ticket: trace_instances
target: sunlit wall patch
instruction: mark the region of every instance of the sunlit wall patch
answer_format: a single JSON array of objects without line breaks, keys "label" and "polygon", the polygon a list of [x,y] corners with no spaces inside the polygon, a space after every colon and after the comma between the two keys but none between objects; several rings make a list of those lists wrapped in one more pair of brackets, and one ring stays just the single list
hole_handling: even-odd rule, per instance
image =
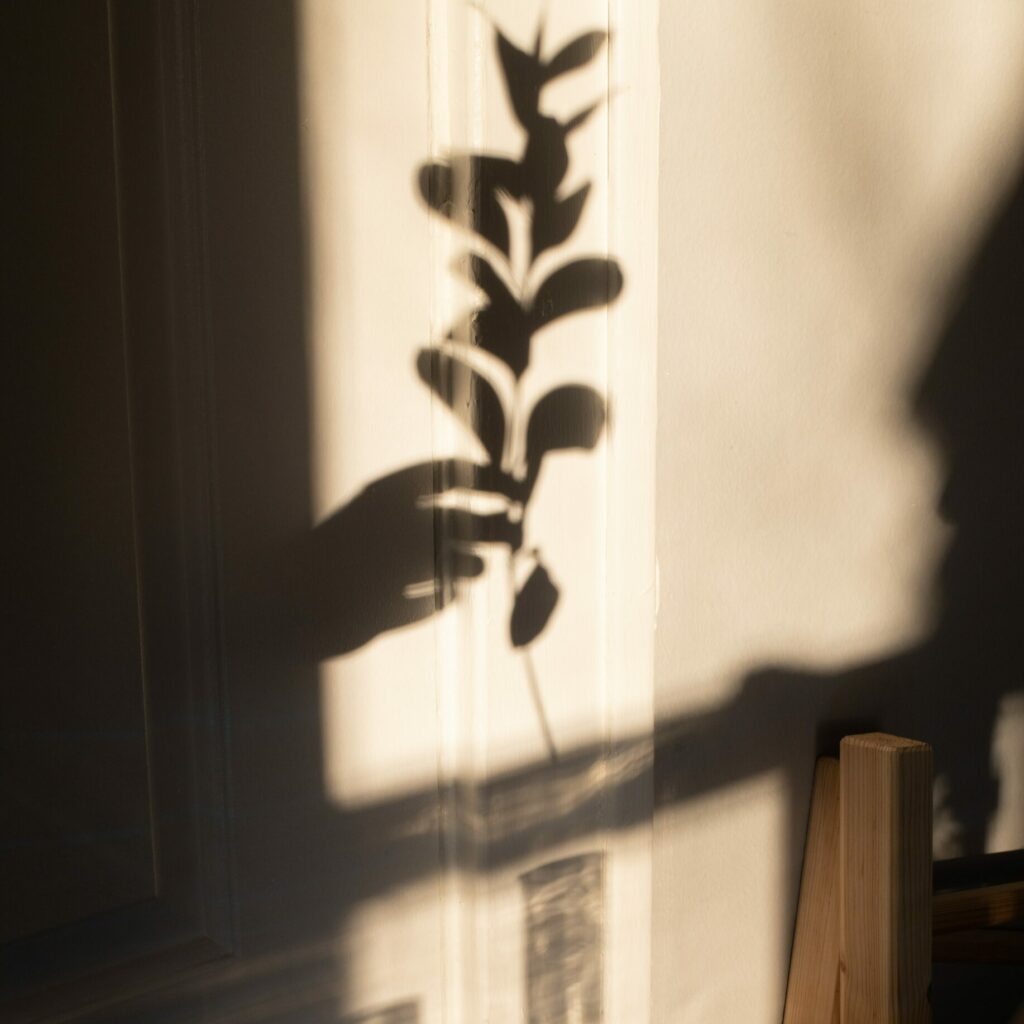
[{"label": "sunlit wall patch", "polygon": [[[509,587],[514,597],[509,629],[511,645],[520,650],[550,756],[558,757],[543,711],[529,647],[548,625],[560,595],[537,546],[530,546],[525,520],[545,456],[567,449],[594,450],[609,420],[606,398],[590,385],[576,383],[556,385],[531,404],[526,403],[521,380],[542,347],[534,344],[537,335],[560,317],[608,306],[623,292],[624,274],[618,261],[595,254],[563,260],[553,270],[539,258],[566,245],[580,222],[593,183],[587,181],[568,192],[564,186],[570,164],[568,140],[602,106],[603,96],[561,119],[545,112],[542,102],[545,86],[591,63],[609,41],[605,29],[586,31],[548,53],[541,21],[531,51],[521,50],[496,28],[496,47],[509,105],[525,136],[519,155],[471,151],[450,151],[443,160],[424,163],[417,174],[418,187],[429,208],[470,234],[472,248],[455,265],[486,300],[455,320],[436,344],[419,352],[416,369],[424,382],[477,439],[489,461],[474,467],[476,489],[504,495],[507,509],[476,521],[451,515],[448,530],[436,532],[439,604],[447,604],[459,577],[478,575],[484,565],[464,548],[484,540],[508,544]],[[439,472],[439,489],[448,490],[452,484]]]}]

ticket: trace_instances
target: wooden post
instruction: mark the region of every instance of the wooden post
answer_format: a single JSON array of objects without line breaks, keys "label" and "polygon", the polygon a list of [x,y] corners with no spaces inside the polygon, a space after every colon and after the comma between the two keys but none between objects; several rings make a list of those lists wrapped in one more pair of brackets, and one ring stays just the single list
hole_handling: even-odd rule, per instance
[{"label": "wooden post", "polygon": [[927,1024],[931,1019],[927,993],[931,975],[932,883],[931,873],[932,749],[926,744],[878,733],[844,737],[840,750],[840,1004],[842,1024]]},{"label": "wooden post", "polygon": [[839,826],[840,777],[839,761],[834,758],[822,758],[817,761],[813,787],[783,1024],[838,1024],[839,940]]}]

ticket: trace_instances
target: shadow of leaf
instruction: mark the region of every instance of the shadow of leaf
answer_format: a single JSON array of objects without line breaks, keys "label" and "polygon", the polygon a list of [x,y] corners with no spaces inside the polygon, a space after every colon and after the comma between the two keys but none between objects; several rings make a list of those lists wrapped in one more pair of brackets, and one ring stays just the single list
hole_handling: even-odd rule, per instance
[{"label": "shadow of leaf", "polygon": [[463,272],[469,281],[484,292],[492,304],[508,307],[518,304],[505,281],[486,258],[476,253],[471,253],[456,261],[455,267]]},{"label": "shadow of leaf", "polygon": [[559,592],[544,566],[538,563],[524,585],[516,594],[510,625],[511,641],[514,647],[523,647],[531,643],[544,629],[558,601]]},{"label": "shadow of leaf", "polygon": [[604,103],[605,99],[603,98],[596,101],[573,116],[564,124],[564,130],[566,135],[582,126]]},{"label": "shadow of leaf", "polygon": [[521,163],[521,175],[520,182],[522,193],[532,200],[535,208],[550,203],[566,174],[569,164],[567,137],[569,129],[554,118],[538,115],[531,126]]},{"label": "shadow of leaf", "polygon": [[588,182],[575,192],[563,199],[550,199],[542,202],[535,200],[534,216],[531,223],[531,238],[532,254],[534,259],[544,251],[564,242],[575,228],[581,217],[591,186]]},{"label": "shadow of leaf", "polygon": [[531,332],[528,317],[514,300],[511,304],[491,304],[470,312],[453,328],[450,337],[454,340],[478,346],[503,362],[518,379],[524,373],[529,361]]},{"label": "shadow of leaf", "polygon": [[530,415],[527,433],[528,491],[532,489],[538,475],[544,455],[550,451],[570,449],[592,449],[597,443],[605,424],[606,410],[604,399],[595,389],[584,385],[566,385],[551,390],[538,401]]},{"label": "shadow of leaf", "polygon": [[489,381],[460,359],[436,349],[422,349],[418,355],[416,364],[419,375],[452,411],[457,418],[476,435],[493,462],[500,463],[503,451],[505,432],[505,418],[502,402]]},{"label": "shadow of leaf", "polygon": [[617,262],[603,258],[587,258],[570,262],[555,270],[538,288],[533,301],[530,317],[532,330],[538,330],[559,317],[610,303],[621,293],[624,281],[622,272]]},{"label": "shadow of leaf", "polygon": [[517,118],[523,127],[529,129],[538,116],[539,92],[545,78],[542,65],[536,57],[521,50],[508,40],[500,31],[496,30],[497,49],[503,72],[507,91],[510,103]]},{"label": "shadow of leaf", "polygon": [[602,30],[594,30],[581,35],[564,46],[546,65],[544,76],[545,82],[583,66],[594,58],[604,45],[608,38],[608,33]]},{"label": "shadow of leaf", "polygon": [[508,257],[510,244],[507,219],[498,197],[503,192],[517,199],[522,196],[522,171],[519,164],[508,158],[484,154],[455,154],[446,162],[435,162],[422,165],[418,174],[418,190],[430,208],[457,224],[479,235]]}]

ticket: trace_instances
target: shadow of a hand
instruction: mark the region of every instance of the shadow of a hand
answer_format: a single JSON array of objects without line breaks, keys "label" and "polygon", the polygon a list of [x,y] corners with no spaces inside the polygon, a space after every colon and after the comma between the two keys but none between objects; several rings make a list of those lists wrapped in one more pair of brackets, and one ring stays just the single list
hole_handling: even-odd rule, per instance
[{"label": "shadow of a hand", "polygon": [[481,575],[485,567],[477,546],[498,543],[517,549],[522,541],[522,524],[511,522],[506,511],[483,515],[451,504],[439,505],[438,498],[469,490],[490,492],[508,500],[515,486],[508,478],[489,467],[455,459],[414,464],[370,483],[353,500],[315,527],[307,554],[308,622],[314,654],[321,659],[354,651],[381,633],[420,621],[446,606],[454,598],[456,581]]}]

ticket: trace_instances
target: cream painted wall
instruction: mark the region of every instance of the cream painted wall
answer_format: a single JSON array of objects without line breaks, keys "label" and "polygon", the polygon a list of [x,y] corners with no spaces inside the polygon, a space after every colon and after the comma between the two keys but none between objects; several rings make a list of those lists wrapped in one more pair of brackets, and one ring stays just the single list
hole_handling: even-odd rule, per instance
[{"label": "cream painted wall", "polygon": [[[657,535],[660,593],[656,650],[656,695],[659,723],[676,745],[659,768],[654,854],[653,1019],[662,1024],[780,1020],[809,775],[834,682],[914,649],[929,636],[939,611],[936,573],[953,535],[935,510],[948,471],[939,443],[916,418],[911,400],[949,308],[949,295],[1018,168],[1024,145],[1024,8],[1001,0],[853,4],[726,0],[705,4],[662,2]],[[1006,704],[993,756],[1003,779],[1000,807],[988,835],[990,849],[1024,845],[1019,811],[1024,738],[1019,700]],[[860,713],[855,693],[842,707]]]},{"label": "cream painted wall", "polygon": [[[671,750],[656,772],[661,802],[652,837],[646,825],[562,843],[542,857],[602,847],[613,863],[608,903],[607,1020],[660,1024],[779,1020],[809,779],[828,678],[896,656],[926,640],[938,617],[936,573],[952,535],[934,510],[947,472],[939,443],[915,418],[909,396],[930,358],[952,286],[1017,166],[1024,135],[1024,13],[1007,1],[847,5],[736,0],[706,4],[612,4],[617,40],[609,64],[551,103],[571,103],[595,86],[616,96],[572,154],[599,182],[582,243],[622,258],[630,285],[611,315],[552,330],[543,386],[569,373],[611,390],[615,429],[595,454],[563,456],[536,508],[534,528],[558,559],[567,601],[537,650],[538,672],[558,745],[635,740],[626,762],[598,758],[586,784],[614,795],[616,780],[645,764],[653,692]],[[463,2],[307,0],[303,23],[303,120],[310,261],[310,358],[317,522],[350,499],[367,481],[410,461],[469,451],[412,372],[414,355],[469,297],[447,269],[463,242],[419,206],[412,186],[416,165],[452,145],[508,149],[518,141],[497,83],[486,21]],[[320,666],[328,789],[339,809],[359,809],[455,778],[478,783],[546,756],[519,666],[503,653],[508,597],[495,580],[470,585],[457,609]],[[346,1013],[415,997],[428,1021],[517,1020],[522,972],[519,873],[543,857],[514,859],[482,879],[462,870],[449,851],[428,881],[359,904],[338,940],[348,972]],[[1024,843],[1012,799],[1021,792],[1021,706],[1009,700],[992,754],[1005,781],[989,839],[994,848]],[[729,711],[761,669],[783,665],[803,675],[791,722],[746,720],[729,743]],[[552,38],[609,16],[607,3],[550,3]],[[483,6],[520,42],[529,39],[539,8],[497,1]],[[787,747],[786,762],[750,753]],[[581,527],[564,510],[593,509]],[[541,788],[556,813],[562,791]]]},{"label": "cream painted wall", "polygon": [[[562,119],[602,97],[610,100],[572,137],[566,195],[587,178],[594,183],[580,226],[565,246],[543,256],[543,274],[569,258],[607,253],[625,267],[626,289],[612,308],[560,320],[539,335],[523,387],[528,403],[558,383],[586,383],[609,395],[612,427],[595,451],[558,453],[547,462],[528,518],[526,546],[539,545],[562,594],[549,628],[532,648],[544,711],[561,763],[550,762],[522,659],[508,644],[509,591],[504,552],[488,557],[488,574],[461,585],[457,602],[432,619],[387,634],[319,665],[328,799],[344,812],[367,810],[436,788],[441,835],[421,882],[358,903],[337,940],[346,968],[345,1014],[411,1001],[419,1006],[418,1024],[521,1021],[525,995],[523,873],[555,859],[597,852],[604,858],[602,982],[606,1019],[625,1024],[649,1021],[650,853],[650,744],[653,724],[654,480],[658,127],[656,7],[582,0],[569,4],[436,0],[308,0],[301,6],[303,162],[309,248],[309,366],[316,527],[370,482],[411,462],[454,456],[483,460],[477,446],[416,377],[417,350],[439,339],[477,296],[451,269],[472,239],[428,212],[415,190],[418,166],[460,148],[518,155],[523,134],[510,114],[498,70],[491,19],[526,50],[543,14],[549,52],[582,31],[613,26],[614,44],[592,65],[545,90],[543,104]],[[486,787],[517,771],[523,780],[495,793]],[[612,748],[628,741],[625,757]]]}]

